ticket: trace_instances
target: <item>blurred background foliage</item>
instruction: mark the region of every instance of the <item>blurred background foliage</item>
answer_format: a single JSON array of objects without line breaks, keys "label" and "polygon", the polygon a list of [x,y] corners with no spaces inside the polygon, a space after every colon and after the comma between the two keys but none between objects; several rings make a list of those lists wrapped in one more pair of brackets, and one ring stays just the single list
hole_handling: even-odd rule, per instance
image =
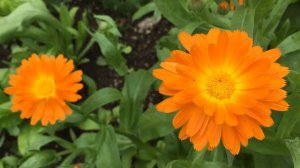
[{"label": "blurred background foliage", "polygon": [[[100,1],[60,0],[0,0],[0,39],[1,47],[0,80],[0,158],[0,168],[58,167],[65,168],[71,167],[128,168],[189,168],[204,167],[273,168],[300,167],[300,121],[299,93],[300,89],[300,28],[299,12],[300,2],[296,0],[247,0],[245,5],[239,6],[237,0],[233,0],[237,10],[224,10],[219,7],[220,0],[105,0]],[[273,113],[275,124],[271,128],[265,129],[266,137],[264,141],[251,140],[247,148],[243,148],[239,156],[233,156],[221,146],[212,152],[205,150],[196,152],[188,141],[180,141],[177,137],[178,131],[172,127],[172,114],[158,113],[153,105],[162,99],[155,91],[159,83],[151,76],[151,70],[167,57],[171,50],[181,48],[177,39],[177,34],[182,31],[193,33],[205,33],[212,27],[232,30],[239,29],[245,31],[254,39],[254,43],[266,49],[277,47],[281,49],[282,56],[279,62],[289,67],[291,71],[287,79],[288,101],[291,107],[287,113]],[[3,88],[7,87],[8,75],[16,70],[22,59],[27,58],[31,53],[62,54],[74,60],[78,68],[82,68],[84,72],[83,81],[86,87],[82,92],[84,99],[76,104],[70,104],[74,112],[67,120],[48,127],[37,126],[31,127],[27,121],[22,121],[17,114],[10,112],[10,98],[3,93]],[[153,54],[143,55],[144,51],[136,54],[139,45],[148,45],[154,49]],[[168,30],[158,36],[146,35],[149,27]],[[127,40],[133,38],[143,39],[132,47]],[[126,38],[132,29],[139,31],[136,36]],[[151,37],[153,42],[151,46],[144,37]],[[149,63],[143,67],[137,65]],[[133,61],[139,61],[136,65]]]}]

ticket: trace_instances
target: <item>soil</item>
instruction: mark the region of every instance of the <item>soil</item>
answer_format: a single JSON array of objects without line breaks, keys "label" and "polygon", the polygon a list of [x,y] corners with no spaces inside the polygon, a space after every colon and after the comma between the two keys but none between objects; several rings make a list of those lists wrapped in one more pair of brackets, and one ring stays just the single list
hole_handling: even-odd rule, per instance
[{"label": "soil", "polygon": [[[98,2],[92,1],[72,0],[71,6],[81,6],[79,13],[85,11],[83,10],[90,11],[89,10],[96,14],[107,15],[111,16],[116,22],[123,36],[120,40],[123,44],[131,47],[132,49],[131,53],[124,55],[125,59],[126,59],[128,68],[132,70],[144,69],[147,70],[153,66],[158,61],[156,55],[155,45],[157,40],[158,40],[168,32],[172,26],[172,24],[163,18],[158,23],[150,25],[146,24],[143,28],[143,22],[151,21],[151,14],[144,17],[134,22],[127,16],[122,15],[114,11],[107,9],[102,8],[101,1]],[[117,88],[121,90],[123,86],[124,81],[124,77],[119,76],[116,72],[107,66],[100,66],[96,64],[96,61],[101,54],[99,48],[96,43],[86,55],[90,58],[90,62],[78,68],[83,69],[84,73],[93,78],[97,84],[98,89],[106,87],[112,87]],[[151,90],[144,105],[148,106],[150,104],[155,104],[162,100],[162,96],[156,92],[158,91]],[[97,26],[93,18],[89,18],[90,26],[91,29],[95,29]],[[84,96],[86,96],[86,90],[83,91]]]}]

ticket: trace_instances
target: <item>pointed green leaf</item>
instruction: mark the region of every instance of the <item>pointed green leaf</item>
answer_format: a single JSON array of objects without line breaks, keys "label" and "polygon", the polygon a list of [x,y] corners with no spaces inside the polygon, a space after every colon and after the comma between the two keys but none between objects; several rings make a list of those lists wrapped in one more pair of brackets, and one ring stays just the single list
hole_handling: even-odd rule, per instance
[{"label": "pointed green leaf", "polygon": [[300,117],[300,108],[299,104],[300,100],[300,96],[296,93],[295,93],[288,96],[287,100],[290,106],[288,111],[286,112],[284,112],[283,117],[281,120],[276,133],[276,137],[280,138],[284,138],[289,137],[296,124]]},{"label": "pointed green leaf", "polygon": [[155,10],[156,8],[156,6],[154,2],[151,2],[147,4],[138,9],[138,11],[137,11],[133,14],[132,19],[134,21],[141,18],[142,17],[147,14]]},{"label": "pointed green leaf", "polygon": [[238,8],[234,14],[232,20],[231,25],[233,30],[237,29],[240,30],[247,32],[250,37],[253,37],[254,26],[254,22],[255,10],[251,8],[241,7],[243,8]]},{"label": "pointed green leaf", "polygon": [[174,131],[174,129],[172,125],[172,121],[173,115],[169,114],[161,113],[156,111],[155,107],[150,107],[147,111],[143,113],[139,120],[138,127],[137,125],[138,131],[138,135],[142,140],[146,141],[150,140],[167,135]]},{"label": "pointed green leaf", "polygon": [[120,92],[116,89],[107,87],[108,88],[104,88],[97,91],[85,100],[81,107],[82,108],[82,112],[87,115],[88,114],[101,107],[109,103],[119,100],[121,97],[121,96]]},{"label": "pointed green leaf", "polygon": [[122,96],[120,107],[120,120],[121,128],[127,131],[132,131],[135,127],[143,111],[143,103],[149,91],[150,87],[154,81],[154,79],[150,73],[146,71],[142,70],[140,70],[129,74],[125,79],[125,83],[122,92],[123,98]]},{"label": "pointed green leaf", "polygon": [[288,148],[291,154],[294,164],[294,168],[300,168],[300,142],[299,138],[297,138],[293,140],[287,140],[285,141]]},{"label": "pointed green leaf", "polygon": [[58,161],[59,157],[57,154],[57,152],[53,150],[47,150],[45,151],[38,151],[36,152],[23,162],[20,166],[20,168],[31,168],[35,167],[37,168],[48,167],[52,167],[51,165]]},{"label": "pointed green leaf", "polygon": [[175,3],[174,0],[154,0],[155,3],[158,9],[162,12],[163,16],[167,18],[167,19],[178,27],[183,27],[188,24],[194,21],[196,21],[195,20],[192,14],[187,11],[182,5],[182,3],[176,1]]},{"label": "pointed green leaf", "polygon": [[21,133],[18,137],[18,142],[19,152],[23,155],[27,153],[32,150],[38,150],[43,146],[53,141],[55,139],[48,136],[42,134],[43,128],[37,126],[33,127],[29,126],[24,126],[21,131]]},{"label": "pointed green leaf", "polygon": [[93,34],[94,39],[96,40],[107,63],[111,66],[117,71],[119,75],[124,75],[127,71],[127,69],[126,60],[122,57],[121,52],[118,48],[116,43],[109,39],[104,33],[97,32]]},{"label": "pointed green leaf", "polygon": [[248,146],[243,149],[251,153],[255,152],[263,154],[278,155],[289,155],[289,152],[283,140],[279,139],[272,138],[267,136],[264,140],[260,141],[261,140],[252,139],[249,141],[249,145]]},{"label": "pointed green leaf", "polygon": [[299,31],[295,33],[290,35],[280,43],[277,47],[281,50],[282,54],[282,55],[286,55],[292,52],[294,52],[300,50],[300,31]]},{"label": "pointed green leaf", "polygon": [[98,151],[98,153],[96,159],[96,167],[101,168],[105,167],[114,168],[121,168],[121,162],[120,155],[116,139],[116,136],[113,127],[109,126],[106,126],[101,129],[101,130],[97,139],[98,139],[98,143],[96,148]]}]

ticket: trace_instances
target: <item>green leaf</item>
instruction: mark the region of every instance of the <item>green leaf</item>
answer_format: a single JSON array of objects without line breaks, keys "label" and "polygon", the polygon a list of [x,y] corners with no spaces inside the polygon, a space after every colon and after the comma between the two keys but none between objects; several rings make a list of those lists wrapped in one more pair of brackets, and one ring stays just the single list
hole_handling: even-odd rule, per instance
[{"label": "green leaf", "polygon": [[291,22],[290,19],[286,19],[280,26],[276,31],[276,39],[271,42],[271,47],[274,48],[280,44],[278,43],[281,43],[289,34],[288,35],[291,26]]},{"label": "green leaf", "polygon": [[267,136],[264,140],[260,141],[255,139],[251,139],[249,142],[249,144],[244,150],[252,153],[255,152],[262,154],[275,155],[289,155],[289,152],[283,140],[279,139],[272,138]]},{"label": "green leaf", "polygon": [[251,0],[253,1],[248,1],[250,7],[254,9],[255,9],[255,22],[262,22],[267,15],[272,11],[274,5],[277,0]]},{"label": "green leaf", "polygon": [[[288,76],[289,79],[292,74],[292,72],[296,71],[297,72],[300,68],[300,61],[297,60],[300,60],[300,50],[295,52],[290,53],[285,56],[282,56],[279,60],[280,64],[284,65],[282,66],[286,66],[291,70],[292,70],[290,74]],[[300,79],[300,74],[299,76],[299,74],[295,76],[298,76],[297,79]],[[296,78],[294,80],[293,78],[293,82],[297,82],[299,81],[295,80]],[[289,85],[286,86],[289,87]],[[299,85],[300,87],[300,84]]]},{"label": "green leaf", "polygon": [[188,168],[188,167],[192,168],[192,163],[188,161],[180,160],[176,160],[169,162],[166,167],[167,168]]},{"label": "green leaf", "polygon": [[102,128],[97,139],[99,140],[96,149],[98,150],[96,162],[96,166],[100,168],[104,167],[115,168],[119,168],[123,167],[121,165],[120,155],[116,139],[116,136],[113,127],[109,126],[106,126]]},{"label": "green leaf", "polygon": [[116,43],[114,43],[103,33],[97,32],[93,34],[94,39],[96,40],[107,63],[111,66],[117,71],[119,75],[124,75],[127,71],[127,69],[126,60],[122,57],[121,52],[118,48]]},{"label": "green leaf", "polygon": [[194,32],[197,28],[198,27],[202,24],[201,23],[197,21],[196,22],[192,22],[181,28],[178,33],[179,35],[179,32],[183,32],[181,31],[187,32],[191,34],[195,33]]},{"label": "green leaf", "polygon": [[299,138],[297,138],[293,140],[287,140],[285,141],[288,148],[291,154],[294,164],[294,168],[300,168],[300,142]]},{"label": "green leaf", "polygon": [[253,153],[253,159],[254,165],[248,167],[263,168],[292,168],[293,166],[293,164],[290,158],[290,156],[271,155],[264,155],[255,153],[254,155]]},{"label": "green leaf", "polygon": [[241,8],[237,8],[237,9],[234,13],[231,24],[233,30],[237,29],[239,30],[246,31],[250,37],[253,37],[254,26],[254,22],[255,10],[250,8],[242,7]]},{"label": "green leaf", "polygon": [[169,134],[174,131],[174,129],[172,125],[172,121],[173,115],[170,114],[160,113],[156,111],[155,107],[151,106],[145,113],[143,113],[139,120],[138,127],[137,125],[138,131],[138,135],[142,140],[147,141],[160,137],[162,137]]},{"label": "green leaf", "polygon": [[300,105],[299,107],[300,98],[298,94],[296,93],[292,94],[287,97],[287,102],[289,103],[290,107],[289,106],[289,111],[285,112],[284,111],[283,117],[280,122],[279,126],[276,133],[276,137],[279,138],[284,138],[289,137],[296,124],[300,117]]},{"label": "green leaf", "polygon": [[63,5],[61,5],[59,12],[60,21],[66,26],[71,27],[73,23],[72,24],[72,19],[69,14],[67,7]]},{"label": "green leaf", "polygon": [[167,164],[166,168],[228,168],[228,167],[225,163],[219,162],[202,161],[194,165],[191,164],[193,163],[185,160],[174,160],[176,161],[172,161]]},{"label": "green leaf", "polygon": [[19,159],[15,156],[6,156],[2,158],[1,157],[1,162],[2,160],[4,164],[11,167],[17,167]]},{"label": "green leaf", "polygon": [[277,1],[271,0],[255,0],[260,2],[257,3],[253,2],[256,6],[257,10],[258,10],[257,15],[255,18],[256,22],[259,18],[259,22],[254,23],[259,26],[255,26],[257,31],[255,35],[255,44],[259,44],[264,48],[266,49],[269,45],[270,41],[274,39],[275,36],[274,33],[280,22],[280,20],[286,10],[288,6],[292,1],[293,0],[275,0]]},{"label": "green leaf", "polygon": [[0,16],[4,16],[9,14],[11,12],[19,5],[22,3],[26,2],[27,1],[31,1],[29,0],[1,0],[0,3]]},{"label": "green leaf", "polygon": [[21,114],[17,113],[12,113],[10,110],[11,102],[7,102],[7,103],[0,104],[0,128],[11,128],[16,126],[20,124],[22,121],[19,116]]},{"label": "green leaf", "polygon": [[132,19],[134,21],[141,18],[142,17],[149,13],[154,11],[156,8],[156,6],[154,2],[151,2],[141,7],[133,14]]},{"label": "green leaf", "polygon": [[38,0],[37,0],[33,2],[28,2],[23,4],[19,6],[11,13],[7,16],[2,18],[0,18],[0,43],[2,43],[9,40],[19,33],[23,31],[28,28],[28,25],[35,21],[44,21],[48,23],[52,24],[52,26],[64,29],[60,23],[51,15],[42,1]]},{"label": "green leaf", "polygon": [[77,147],[78,148],[90,148],[94,149],[95,145],[97,138],[96,140],[97,134],[95,133],[85,133],[81,134],[79,138],[74,141],[74,143]]},{"label": "green leaf", "polygon": [[88,131],[95,130],[99,130],[99,124],[93,120],[89,119],[86,119],[86,120],[78,124],[78,127],[83,130]]},{"label": "green leaf", "polygon": [[182,4],[178,2],[174,2],[174,0],[154,0],[155,3],[157,7],[163,15],[165,17],[171,22],[175,25],[180,28],[185,26],[190,23],[195,21],[195,19],[192,14],[187,11],[182,5]]},{"label": "green leaf", "polygon": [[58,161],[59,157],[56,152],[57,151],[51,150],[46,150],[44,151],[38,151],[36,152],[23,162],[20,166],[20,168],[29,168],[34,167],[39,168],[44,167],[48,167],[57,161]]},{"label": "green leaf", "polygon": [[83,74],[83,81],[87,86],[88,90],[88,94],[90,95],[94,93],[94,91],[95,93],[97,89],[97,85],[94,79],[85,74]]},{"label": "green leaf", "polygon": [[[121,37],[122,36],[118,29],[118,28],[115,22],[110,16],[106,15],[97,15],[93,16],[96,17],[94,18],[100,21],[102,21],[102,25],[104,23],[106,23],[104,29],[108,29],[108,32],[115,36]],[[100,22],[100,26],[101,28],[101,24]]]},{"label": "green leaf", "polygon": [[125,79],[125,83],[122,92],[123,98],[122,96],[120,107],[120,122],[121,128],[125,130],[126,131],[132,131],[135,127],[137,124],[138,120],[141,115],[143,111],[143,103],[149,91],[150,87],[154,81],[154,79],[150,73],[146,71],[142,70],[139,70],[128,75]]},{"label": "green leaf", "polygon": [[84,103],[82,105],[82,112],[87,115],[97,109],[107,104],[118,100],[121,98],[121,94],[120,93],[117,89],[107,87],[99,90],[86,99]]},{"label": "green leaf", "polygon": [[289,4],[292,3],[293,0],[277,0],[272,7],[272,10],[269,16],[268,15],[268,19],[265,20],[265,25],[264,30],[265,32],[269,31],[270,32],[274,32],[276,28],[280,22],[280,20],[282,16],[286,10]]},{"label": "green leaf", "polygon": [[29,126],[24,126],[21,131],[21,133],[18,137],[18,142],[19,152],[23,155],[27,153],[32,150],[38,150],[43,146],[53,141],[55,139],[48,136],[42,134],[43,128],[38,126],[32,127],[28,125]]},{"label": "green leaf", "polygon": [[300,50],[300,31],[299,31],[295,33],[290,35],[285,39],[277,46],[281,51],[283,55],[286,55],[292,52],[294,52]]}]

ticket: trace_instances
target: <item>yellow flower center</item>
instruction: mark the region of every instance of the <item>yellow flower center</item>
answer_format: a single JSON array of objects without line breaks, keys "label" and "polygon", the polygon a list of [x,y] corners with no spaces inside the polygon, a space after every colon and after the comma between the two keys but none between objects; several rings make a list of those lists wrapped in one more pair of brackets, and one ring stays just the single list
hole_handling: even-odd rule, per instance
[{"label": "yellow flower center", "polygon": [[41,77],[38,81],[37,79],[35,90],[36,96],[41,99],[47,98],[45,99],[52,97],[56,95],[55,82],[53,78],[48,76],[45,76]]},{"label": "yellow flower center", "polygon": [[210,96],[220,100],[227,99],[229,99],[235,90],[235,83],[231,76],[226,73],[219,73],[211,76],[206,84],[206,90],[207,92]]}]

